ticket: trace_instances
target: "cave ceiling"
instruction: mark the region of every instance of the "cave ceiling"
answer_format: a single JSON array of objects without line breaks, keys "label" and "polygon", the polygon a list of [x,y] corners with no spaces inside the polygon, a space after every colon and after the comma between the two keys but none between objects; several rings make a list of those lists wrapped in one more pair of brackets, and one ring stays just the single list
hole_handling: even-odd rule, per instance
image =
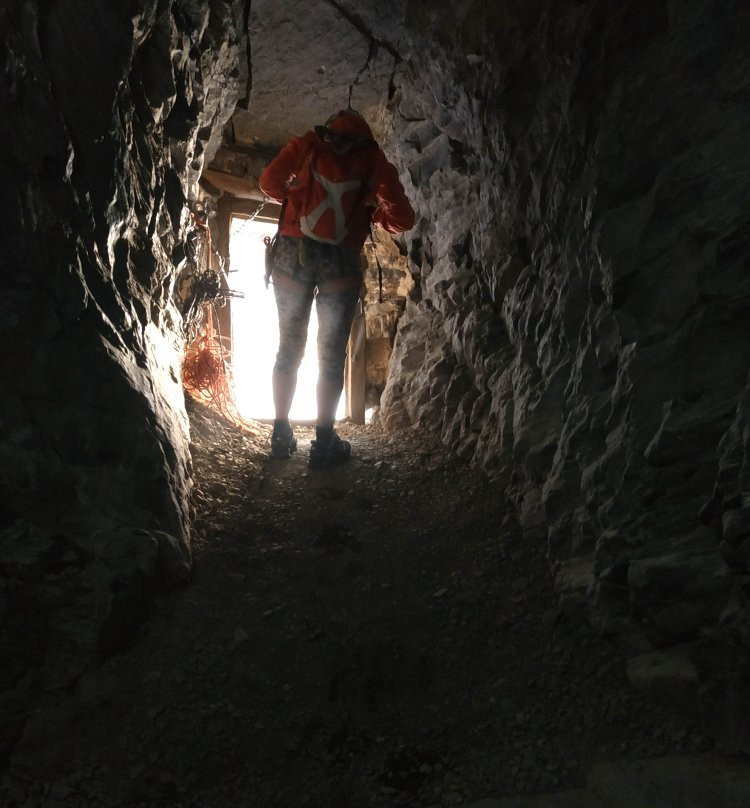
[{"label": "cave ceiling", "polygon": [[254,0],[250,16],[252,88],[247,109],[236,109],[224,141],[253,149],[266,156],[274,154],[293,136],[300,135],[326,120],[333,112],[347,106],[352,85],[351,105],[365,115],[377,137],[382,137],[385,127],[389,90],[406,38],[403,23],[406,0],[383,0],[366,4],[333,0],[308,0],[304,2],[279,3],[275,0]]}]

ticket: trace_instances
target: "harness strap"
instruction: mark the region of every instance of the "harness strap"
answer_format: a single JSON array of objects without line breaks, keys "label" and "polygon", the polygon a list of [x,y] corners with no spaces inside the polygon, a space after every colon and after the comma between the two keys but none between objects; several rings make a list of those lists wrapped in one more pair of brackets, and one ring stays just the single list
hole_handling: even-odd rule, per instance
[{"label": "harness strap", "polygon": [[[282,203],[279,215],[277,231],[273,238],[266,237],[264,240],[266,247],[266,257],[265,266],[266,270],[264,280],[266,289],[269,288],[273,266],[272,265],[272,257],[275,250],[281,233],[281,229],[288,200],[286,197]],[[271,258],[269,259],[269,252]]]}]

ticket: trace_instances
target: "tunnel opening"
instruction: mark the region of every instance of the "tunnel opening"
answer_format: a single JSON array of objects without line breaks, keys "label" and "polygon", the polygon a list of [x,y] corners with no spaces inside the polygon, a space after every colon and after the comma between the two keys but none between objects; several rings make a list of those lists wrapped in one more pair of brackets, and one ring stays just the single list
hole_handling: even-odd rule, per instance
[{"label": "tunnel opening", "polygon": [[[270,422],[274,417],[274,408],[271,379],[278,341],[278,318],[273,296],[273,284],[265,284],[265,238],[273,237],[277,230],[278,221],[268,217],[252,219],[236,215],[231,218],[229,241],[229,251],[232,269],[229,278],[232,289],[241,295],[231,300],[232,346],[232,361],[236,406],[244,418]],[[298,372],[297,388],[290,412],[290,421],[297,423],[311,423],[315,421],[317,410],[316,393],[317,369],[317,312],[313,304],[308,329],[305,353]],[[345,388],[336,413],[337,420],[346,417],[349,397]]]}]

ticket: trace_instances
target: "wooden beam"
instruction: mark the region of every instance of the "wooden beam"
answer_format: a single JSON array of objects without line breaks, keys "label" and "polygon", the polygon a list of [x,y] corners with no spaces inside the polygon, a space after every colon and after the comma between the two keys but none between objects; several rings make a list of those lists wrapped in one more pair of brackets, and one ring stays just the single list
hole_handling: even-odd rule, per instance
[{"label": "wooden beam", "polygon": [[[232,207],[232,196],[225,193],[217,200],[217,213],[216,228],[217,232],[216,245],[217,252],[224,260],[225,267],[229,267],[229,242]],[[227,351],[227,360],[231,363],[232,350],[231,305],[230,302],[222,307],[215,307],[216,313],[216,325],[222,337],[222,343]],[[229,287],[223,275],[221,281],[222,289],[227,290]]]},{"label": "wooden beam", "polygon": [[205,168],[202,173],[202,177],[214,186],[223,192],[231,194],[238,198],[252,200],[262,200],[264,197],[256,178],[248,176],[243,177],[209,168]]},{"label": "wooden beam", "polygon": [[366,373],[365,351],[366,347],[366,333],[365,318],[362,306],[358,303],[357,308],[353,322],[348,345],[345,381],[345,390],[347,398],[346,413],[354,424],[365,424],[365,395]]}]

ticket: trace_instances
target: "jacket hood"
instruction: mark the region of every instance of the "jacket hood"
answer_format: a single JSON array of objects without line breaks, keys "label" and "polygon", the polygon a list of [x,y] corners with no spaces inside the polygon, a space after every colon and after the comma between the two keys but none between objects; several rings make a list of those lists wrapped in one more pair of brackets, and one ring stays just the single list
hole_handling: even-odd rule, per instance
[{"label": "jacket hood", "polygon": [[337,134],[351,136],[359,138],[373,139],[372,131],[367,123],[360,114],[352,110],[343,110],[334,114],[326,123],[326,128]]}]

